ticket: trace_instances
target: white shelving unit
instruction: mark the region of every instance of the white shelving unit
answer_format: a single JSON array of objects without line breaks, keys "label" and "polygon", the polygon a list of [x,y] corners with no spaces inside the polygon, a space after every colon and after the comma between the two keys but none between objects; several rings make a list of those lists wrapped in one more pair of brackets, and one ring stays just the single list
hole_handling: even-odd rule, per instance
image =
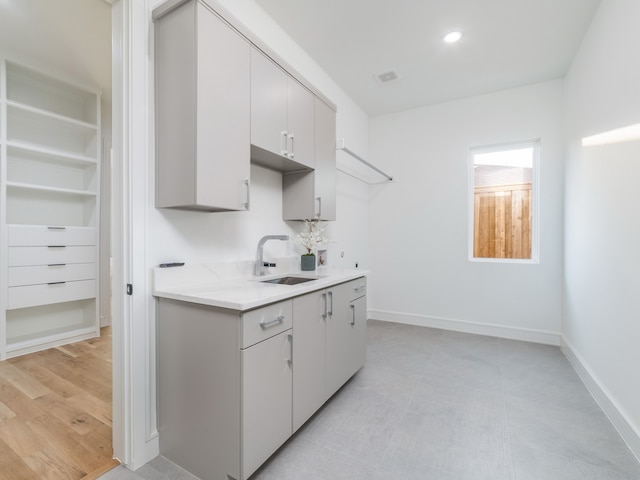
[{"label": "white shelving unit", "polygon": [[100,163],[100,92],[72,84],[2,58],[0,71],[0,360],[88,338],[99,336],[98,291],[98,250]]}]

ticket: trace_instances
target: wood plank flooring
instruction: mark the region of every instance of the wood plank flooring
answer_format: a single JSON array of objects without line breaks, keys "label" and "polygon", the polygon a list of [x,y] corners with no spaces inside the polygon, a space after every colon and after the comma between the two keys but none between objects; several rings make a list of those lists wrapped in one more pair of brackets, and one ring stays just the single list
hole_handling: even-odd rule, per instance
[{"label": "wood plank flooring", "polygon": [[88,480],[96,478],[118,464],[112,457],[112,425],[111,421],[112,401],[111,327],[104,327],[100,337],[11,359],[0,363],[0,478],[15,480]]}]

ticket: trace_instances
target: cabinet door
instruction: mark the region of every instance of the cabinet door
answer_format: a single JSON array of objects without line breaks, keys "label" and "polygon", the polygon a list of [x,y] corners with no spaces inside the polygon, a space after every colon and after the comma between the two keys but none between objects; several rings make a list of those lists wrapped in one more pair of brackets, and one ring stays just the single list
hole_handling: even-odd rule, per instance
[{"label": "cabinet door", "polygon": [[268,58],[256,49],[251,49],[251,144],[268,151],[281,155],[285,153],[287,148],[287,139],[284,134],[287,130],[287,113],[288,81],[287,74]]},{"label": "cabinet door", "polygon": [[289,157],[302,164],[313,169],[315,162],[315,156],[314,109],[315,99],[314,95],[292,78],[288,78],[287,119],[288,143],[287,151]]},{"label": "cabinet door", "polygon": [[350,302],[349,309],[351,331],[350,368],[350,376],[357,372],[364,364],[366,360],[367,332],[367,310],[366,295]]},{"label": "cabinet door", "polygon": [[336,131],[336,112],[322,101],[316,98],[315,103],[315,176],[315,193],[318,215],[321,220],[336,220],[336,151],[335,147]]},{"label": "cabinet door", "polygon": [[250,44],[235,31],[230,28],[216,15],[202,5],[198,3],[198,35],[197,122],[198,132],[197,139],[198,171],[196,175],[198,204],[215,207],[220,210],[246,210],[247,194],[245,181],[249,179],[250,171]]},{"label": "cabinet door", "polygon": [[300,428],[326,400],[325,391],[325,319],[324,315],[327,296],[325,292],[321,291],[294,298],[293,303],[293,415],[293,432]]},{"label": "cabinet door", "polygon": [[314,116],[315,146],[315,170],[308,172],[294,172],[283,175],[283,220],[290,220],[319,219],[329,221],[336,219],[336,174],[335,129],[335,111],[319,99],[315,98]]},{"label": "cabinet door", "polygon": [[350,322],[351,321],[348,292],[344,284],[327,289],[328,301],[328,313],[326,327],[326,397],[332,396],[351,376],[351,343],[352,335]]},{"label": "cabinet door", "polygon": [[292,356],[291,329],[241,351],[242,353],[242,478],[246,479],[272,454],[292,435],[292,368],[290,362]]}]

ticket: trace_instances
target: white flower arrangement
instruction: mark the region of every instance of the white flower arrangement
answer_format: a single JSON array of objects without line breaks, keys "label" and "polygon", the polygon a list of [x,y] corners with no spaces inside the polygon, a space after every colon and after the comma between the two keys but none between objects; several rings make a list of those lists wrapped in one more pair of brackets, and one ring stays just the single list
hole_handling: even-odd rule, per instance
[{"label": "white flower arrangement", "polygon": [[296,242],[303,246],[307,251],[306,255],[312,255],[317,246],[321,245],[329,241],[324,235],[324,230],[326,229],[326,225],[320,226],[320,222],[317,220],[305,220],[304,228],[302,232],[296,234],[292,237]]}]

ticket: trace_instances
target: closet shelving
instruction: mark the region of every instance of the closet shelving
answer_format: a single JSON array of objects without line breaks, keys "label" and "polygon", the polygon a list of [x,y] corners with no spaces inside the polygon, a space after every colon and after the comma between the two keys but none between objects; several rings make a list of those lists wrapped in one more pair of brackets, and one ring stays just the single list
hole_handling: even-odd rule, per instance
[{"label": "closet shelving", "polygon": [[71,84],[17,63],[3,59],[0,78],[0,149],[2,162],[0,172],[0,222],[2,229],[0,236],[0,358],[6,358],[99,335],[99,319],[97,302],[100,150],[100,95],[98,91]]}]

